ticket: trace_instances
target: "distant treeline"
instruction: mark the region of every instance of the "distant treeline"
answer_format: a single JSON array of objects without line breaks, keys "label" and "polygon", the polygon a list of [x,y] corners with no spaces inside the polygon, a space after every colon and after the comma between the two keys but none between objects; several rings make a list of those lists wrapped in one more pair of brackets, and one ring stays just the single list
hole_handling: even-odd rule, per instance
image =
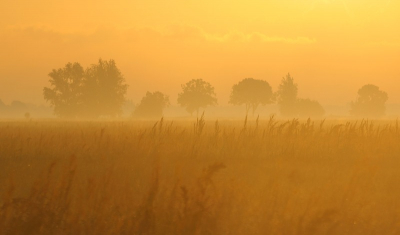
[{"label": "distant treeline", "polygon": [[[51,103],[57,116],[64,117],[77,117],[81,116],[92,117],[121,115],[126,93],[128,87],[122,74],[116,65],[115,60],[105,61],[101,60],[85,69],[78,63],[69,63],[63,68],[52,71],[49,75],[51,88],[44,87],[44,98]],[[282,80],[275,93],[267,81],[250,78],[246,78],[232,86],[229,103],[233,105],[244,105],[246,116],[251,109],[253,116],[259,106],[269,104],[278,103],[280,114],[287,117],[322,117],[325,112],[321,104],[317,101],[298,97],[298,87],[291,75],[287,74]],[[204,109],[209,106],[217,105],[217,97],[212,85],[202,79],[193,79],[182,85],[182,90],[178,95],[177,103],[191,114],[195,113],[198,115],[200,109]],[[385,104],[388,98],[387,94],[374,85],[368,84],[359,89],[356,101],[352,102],[350,113],[356,116],[369,116],[377,117],[385,115]],[[169,97],[160,91],[146,93],[134,110],[133,116],[140,117],[159,117],[163,115],[163,110],[170,105]]]},{"label": "distant treeline", "polygon": [[23,117],[30,118],[31,114],[33,113],[38,117],[43,117],[47,116],[51,114],[51,110],[49,107],[43,106],[38,106],[33,104],[21,102],[16,100],[7,105],[1,99],[0,101],[0,117],[4,118]]},{"label": "distant treeline", "polygon": [[[124,109],[132,108],[133,104],[126,101],[127,86],[125,79],[113,60],[105,61],[100,59],[97,64],[93,64],[87,68],[83,68],[79,63],[67,63],[64,68],[54,69],[49,73],[50,81],[50,86],[43,89],[44,99],[50,103],[56,116],[67,118],[83,117],[96,118],[101,116],[116,117],[122,115]],[[287,74],[282,80],[275,92],[267,81],[251,78],[245,78],[232,86],[228,104],[245,107],[243,114],[248,115],[251,110],[251,115],[255,115],[258,107],[274,103],[278,105],[280,115],[284,117],[322,117],[326,112],[318,101],[298,97],[298,86],[291,75]],[[214,87],[208,82],[201,79],[193,79],[181,85],[182,90],[178,95],[177,104],[186,109],[187,113],[199,115],[199,110],[218,104]],[[351,103],[350,115],[365,117],[379,117],[385,115],[385,104],[388,99],[387,93],[382,91],[375,85],[369,84],[359,89],[357,99]],[[132,112],[132,117],[149,118],[161,117],[165,108],[170,105],[169,96],[159,91],[150,92],[149,90]],[[19,102],[11,104],[10,109],[23,110],[23,103]],[[4,105],[0,102],[0,112]]]}]

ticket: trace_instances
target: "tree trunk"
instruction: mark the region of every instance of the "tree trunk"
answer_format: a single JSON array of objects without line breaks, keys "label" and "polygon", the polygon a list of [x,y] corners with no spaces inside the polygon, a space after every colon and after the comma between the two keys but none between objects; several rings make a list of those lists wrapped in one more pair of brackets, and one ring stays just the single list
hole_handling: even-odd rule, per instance
[{"label": "tree trunk", "polygon": [[254,118],[255,110],[256,110],[258,105],[256,104],[252,104],[252,115]]},{"label": "tree trunk", "polygon": [[246,104],[246,116],[248,116],[248,113],[250,109],[250,105],[248,104]]}]

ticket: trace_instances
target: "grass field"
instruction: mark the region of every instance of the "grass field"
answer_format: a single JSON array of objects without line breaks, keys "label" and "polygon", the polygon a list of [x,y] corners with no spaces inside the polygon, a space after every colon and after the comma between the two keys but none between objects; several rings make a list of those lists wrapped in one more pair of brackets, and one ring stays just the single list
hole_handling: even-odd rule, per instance
[{"label": "grass field", "polygon": [[400,234],[400,129],[397,121],[364,121],[276,120],[272,116],[270,120],[214,121],[209,120],[185,121],[160,120],[156,122],[144,121],[57,121],[43,122],[39,121],[23,122],[4,121],[0,123],[0,234],[364,234]]}]

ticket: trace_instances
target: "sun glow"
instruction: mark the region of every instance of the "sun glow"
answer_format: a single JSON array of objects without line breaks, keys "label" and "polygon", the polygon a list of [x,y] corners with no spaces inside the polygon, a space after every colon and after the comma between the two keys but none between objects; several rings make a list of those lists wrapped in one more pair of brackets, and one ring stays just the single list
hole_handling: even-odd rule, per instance
[{"label": "sun glow", "polygon": [[[170,94],[172,101],[180,86],[187,78],[205,78],[213,81],[217,92],[222,98],[221,103],[226,103],[229,91],[226,87],[244,77],[266,78],[275,85],[285,73],[290,72],[300,79],[307,92],[327,103],[346,102],[354,97],[350,93],[366,82],[381,84],[391,94],[389,99],[400,99],[398,79],[399,72],[395,69],[400,51],[400,32],[397,28],[400,23],[400,2],[387,0],[271,0],[231,1],[227,0],[211,1],[182,0],[164,1],[153,0],[141,1],[116,0],[112,3],[105,1],[84,1],[72,0],[68,2],[41,0],[39,4],[5,0],[0,11],[0,49],[5,56],[0,56],[0,92],[2,101],[9,102],[21,96],[43,104],[41,91],[48,79],[46,75],[50,70],[78,60],[85,66],[100,58],[113,59],[119,64],[129,83],[136,84],[128,89],[131,99],[140,99],[142,90],[158,89]],[[350,94],[338,100],[333,93],[321,92],[325,87],[345,86]],[[311,84],[322,79],[324,82],[318,90]]]}]

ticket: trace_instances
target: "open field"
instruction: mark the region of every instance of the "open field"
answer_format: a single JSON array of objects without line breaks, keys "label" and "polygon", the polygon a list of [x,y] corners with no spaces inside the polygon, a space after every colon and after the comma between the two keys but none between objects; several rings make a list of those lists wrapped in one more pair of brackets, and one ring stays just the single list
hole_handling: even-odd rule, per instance
[{"label": "open field", "polygon": [[400,128],[397,121],[364,121],[275,120],[272,116],[271,120],[223,121],[208,120],[184,121],[161,120],[157,122],[143,121],[84,121],[21,122],[5,121],[0,123],[0,234],[364,234],[400,234]]}]

